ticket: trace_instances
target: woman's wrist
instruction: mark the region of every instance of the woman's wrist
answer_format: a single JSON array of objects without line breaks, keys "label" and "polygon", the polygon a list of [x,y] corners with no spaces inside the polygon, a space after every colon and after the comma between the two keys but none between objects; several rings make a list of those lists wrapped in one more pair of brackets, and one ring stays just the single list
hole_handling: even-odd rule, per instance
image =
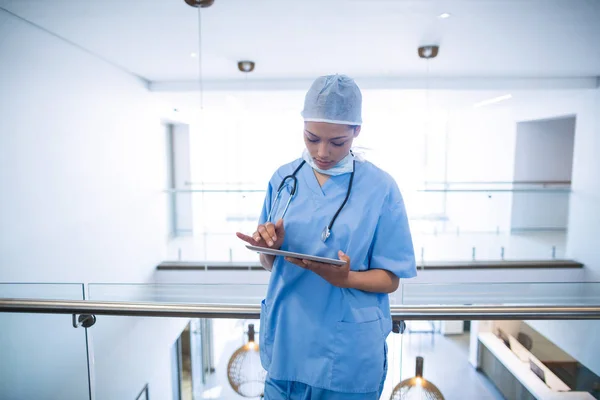
[{"label": "woman's wrist", "polygon": [[272,269],[274,262],[275,256],[261,253],[259,257],[260,262],[264,269],[265,269],[270,272]]},{"label": "woman's wrist", "polygon": [[356,271],[349,271],[347,281],[347,285],[346,283],[345,288],[359,289],[361,279],[360,276],[360,272]]}]

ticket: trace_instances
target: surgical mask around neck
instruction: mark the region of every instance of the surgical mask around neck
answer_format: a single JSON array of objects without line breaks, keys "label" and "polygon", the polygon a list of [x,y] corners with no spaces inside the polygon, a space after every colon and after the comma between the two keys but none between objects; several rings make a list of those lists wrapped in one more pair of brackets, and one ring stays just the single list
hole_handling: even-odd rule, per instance
[{"label": "surgical mask around neck", "polygon": [[315,163],[312,157],[306,148],[304,150],[302,156],[303,160],[307,162],[313,169],[322,174],[326,175],[335,176],[353,172],[353,165],[354,157],[352,153],[350,153],[334,166],[332,168],[325,170],[320,169]]}]

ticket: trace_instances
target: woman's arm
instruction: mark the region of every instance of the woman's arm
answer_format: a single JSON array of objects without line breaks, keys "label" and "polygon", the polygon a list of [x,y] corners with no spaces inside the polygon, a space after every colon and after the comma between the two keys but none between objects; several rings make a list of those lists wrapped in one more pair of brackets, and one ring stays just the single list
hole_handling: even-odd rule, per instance
[{"label": "woman's arm", "polygon": [[370,269],[372,270],[360,271],[349,271],[347,285],[348,288],[353,288],[369,292],[384,293],[393,293],[399,288],[399,279],[396,275],[389,271],[380,269]]},{"label": "woman's arm", "polygon": [[314,272],[333,285],[337,287],[346,288],[353,288],[369,292],[382,293],[391,293],[397,290],[399,285],[399,278],[391,272],[381,269],[372,269],[364,271],[350,271],[350,258],[341,251],[338,254],[340,259],[347,263],[343,266],[338,266],[310,261],[285,257],[287,261]]}]

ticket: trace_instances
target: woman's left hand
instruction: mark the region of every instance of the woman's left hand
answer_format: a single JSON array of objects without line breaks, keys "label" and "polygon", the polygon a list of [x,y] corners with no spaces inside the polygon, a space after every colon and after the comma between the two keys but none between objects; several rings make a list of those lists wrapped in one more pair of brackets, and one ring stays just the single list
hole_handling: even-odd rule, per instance
[{"label": "woman's left hand", "polygon": [[341,251],[339,251],[338,254],[340,260],[345,261],[344,265],[340,266],[300,259],[286,257],[285,260],[317,274],[334,286],[342,288],[349,288],[350,262],[350,258]]}]

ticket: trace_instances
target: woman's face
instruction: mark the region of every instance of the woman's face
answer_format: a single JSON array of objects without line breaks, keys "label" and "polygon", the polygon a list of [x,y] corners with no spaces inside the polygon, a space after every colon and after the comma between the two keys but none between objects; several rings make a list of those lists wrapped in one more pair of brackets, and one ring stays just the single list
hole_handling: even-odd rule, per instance
[{"label": "woman's face", "polygon": [[321,122],[304,122],[304,140],[307,149],[317,166],[321,169],[326,170],[334,166],[346,156],[347,156],[351,148],[354,139],[360,132],[360,126],[354,128],[348,125],[344,125]]}]

